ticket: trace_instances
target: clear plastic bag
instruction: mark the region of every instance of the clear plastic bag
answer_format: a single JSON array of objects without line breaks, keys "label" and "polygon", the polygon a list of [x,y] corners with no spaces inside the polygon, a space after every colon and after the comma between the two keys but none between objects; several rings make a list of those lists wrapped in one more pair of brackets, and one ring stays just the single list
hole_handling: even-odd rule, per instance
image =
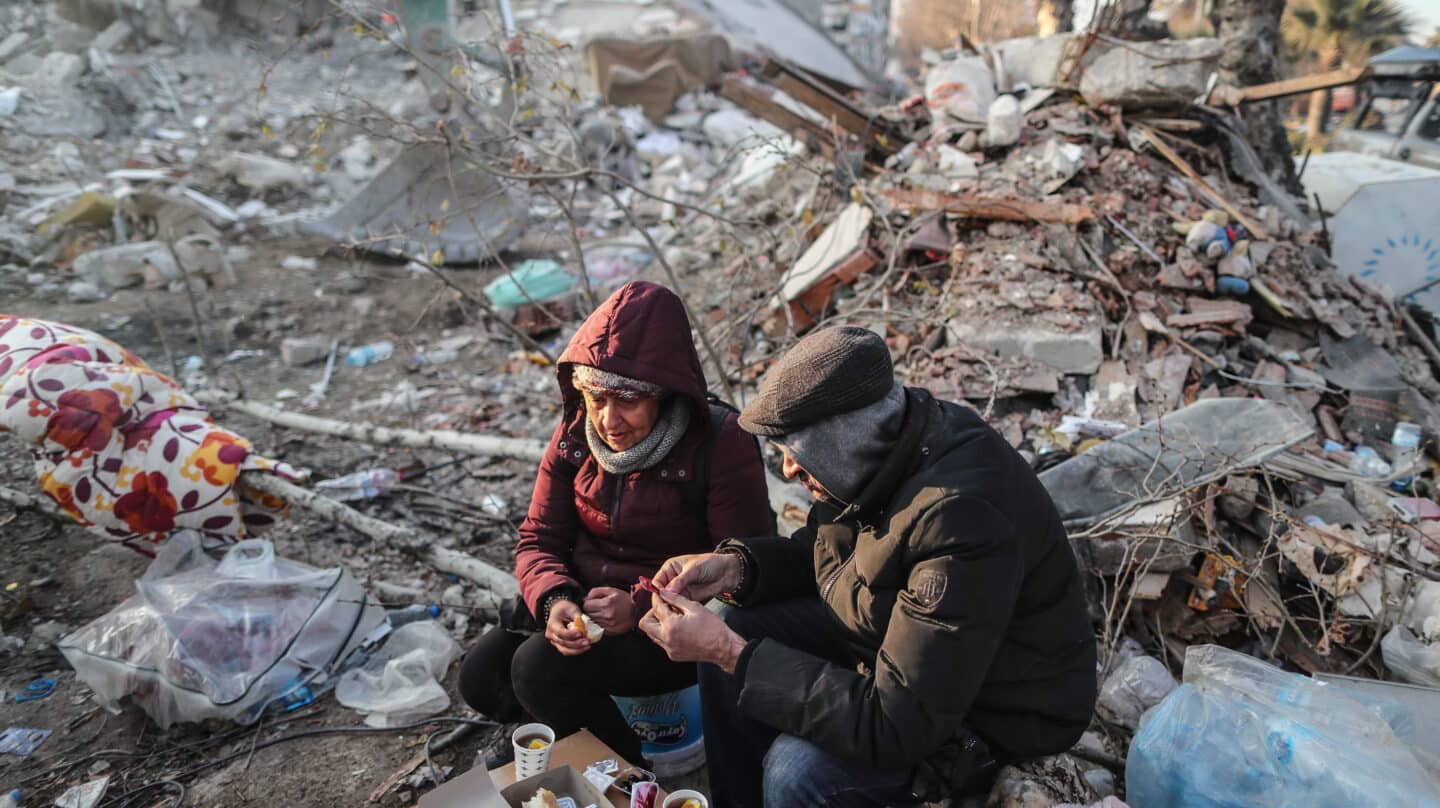
[{"label": "clear plastic bag", "polygon": [[1419,585],[1415,594],[1404,610],[1407,616],[1404,622],[1393,627],[1382,640],[1381,649],[1385,665],[1403,681],[1423,686],[1440,687],[1440,584],[1424,580]]},{"label": "clear plastic bag", "polygon": [[1216,646],[1193,646],[1187,652],[1183,684],[1142,717],[1126,763],[1127,801],[1136,806],[1224,806],[1303,805],[1313,808],[1354,808],[1358,806],[1440,806],[1440,785],[1413,753],[1414,726],[1394,703],[1382,699],[1362,702],[1336,688],[1300,675],[1287,673],[1254,658]]},{"label": "clear plastic bag", "polygon": [[1413,684],[1440,688],[1440,643],[1427,643],[1406,626],[1397,624],[1382,638],[1381,649],[1384,663],[1400,680]]},{"label": "clear plastic bag", "polygon": [[1127,728],[1134,729],[1145,711],[1157,704],[1176,686],[1176,681],[1160,660],[1143,654],[1129,657],[1120,662],[1105,680],[1099,695],[1098,706],[1104,716],[1111,721]]},{"label": "clear plastic bag", "polygon": [[199,535],[189,531],[174,534],[136,585],[137,594],[60,642],[59,649],[104,705],[113,710],[128,695],[163,729],[177,722],[224,718],[252,724],[272,701],[299,693],[334,673],[384,619],[384,612],[345,568],[316,569],[275,555],[270,541],[249,540],[233,545],[218,564],[203,552]]},{"label": "clear plastic bag", "polygon": [[438,681],[461,652],[459,647],[442,626],[434,620],[422,620],[403,625],[391,633],[383,648],[361,667],[342,674],[336,687],[336,696],[341,704],[367,714],[365,721],[369,726],[386,727],[409,723],[440,713],[450,705],[449,696]]}]

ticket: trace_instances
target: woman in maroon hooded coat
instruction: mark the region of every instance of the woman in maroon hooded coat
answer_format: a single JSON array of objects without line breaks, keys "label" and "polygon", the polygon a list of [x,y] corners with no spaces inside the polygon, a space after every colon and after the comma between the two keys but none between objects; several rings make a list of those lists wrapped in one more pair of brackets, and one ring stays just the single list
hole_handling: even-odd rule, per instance
[{"label": "woman in maroon hooded coat", "polygon": [[[515,560],[522,601],[476,644],[464,661],[460,682],[461,695],[476,710],[500,721],[519,720],[522,709],[563,736],[584,726],[631,762],[641,760],[641,744],[609,697],[659,695],[695,683],[695,665],[672,662],[635,624],[648,611],[650,594],[636,585],[671,556],[708,551],[724,538],[768,535],[774,531],[762,462],[754,439],[738,427],[735,412],[706,403],[706,384],[683,305],[675,293],[657,284],[635,281],[619,289],[587,318],[556,364],[564,412],[542,460],[527,517],[521,525]],[[572,624],[582,610],[606,631],[593,645]]]}]

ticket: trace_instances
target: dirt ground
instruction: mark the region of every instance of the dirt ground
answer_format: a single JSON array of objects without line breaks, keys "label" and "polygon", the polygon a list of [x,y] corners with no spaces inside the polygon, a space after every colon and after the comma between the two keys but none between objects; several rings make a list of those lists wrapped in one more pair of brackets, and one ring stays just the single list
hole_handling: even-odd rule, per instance
[{"label": "dirt ground", "polygon": [[[210,290],[197,298],[212,372],[258,401],[285,400],[288,390],[305,392],[323,367],[288,368],[278,358],[284,336],[313,335],[337,338],[343,347],[391,338],[397,345],[395,358],[363,369],[338,363],[328,397],[313,413],[424,427],[444,427],[542,437],[559,413],[551,371],[511,358],[433,277],[415,277],[402,266],[324,255],[315,271],[281,269],[285,255],[321,255],[323,246],[299,241],[258,243],[235,288]],[[79,528],[0,506],[5,561],[0,566],[0,616],[6,641],[0,641],[0,690],[15,693],[40,676],[56,680],[55,693],[39,701],[4,704],[2,725],[51,729],[54,734],[31,756],[0,755],[0,786],[22,788],[27,804],[46,805],[67,788],[108,773],[112,797],[291,732],[319,727],[361,726],[360,715],[339,705],[332,695],[281,720],[243,729],[222,722],[176,726],[163,733],[133,705],[114,716],[100,707],[53,645],[54,639],[106,613],[129,595],[149,560]],[[365,805],[373,790],[416,755],[425,737],[417,731],[308,738],[264,748],[186,780],[189,805]],[[423,477],[423,485],[473,509],[407,493],[362,504],[360,508],[393,522],[426,527],[448,544],[509,569],[516,525],[527,506],[533,471],[522,462],[468,458]],[[125,345],[161,370],[199,353],[189,298],[181,291],[130,289],[95,304],[52,303],[26,298],[6,300],[0,309],[90,328]],[[345,564],[363,581],[378,579],[423,589],[431,603],[457,581],[353,532],[296,515],[268,533],[279,554],[320,566]],[[221,415],[221,422],[249,438],[260,452],[308,469],[320,479],[362,468],[437,464],[455,459],[443,453],[382,449],[278,429],[238,415]],[[0,484],[28,491],[36,489],[31,463],[16,439],[0,435]],[[462,334],[477,337],[454,363],[420,369],[412,359],[419,344]],[[468,769],[478,749],[504,735],[491,729],[434,756],[437,765]],[[461,608],[447,608],[442,618],[464,647],[485,628]],[[414,409],[353,406],[397,389],[408,385],[420,399]],[[506,525],[477,519],[472,505],[488,494],[501,498]],[[174,787],[160,787],[118,805],[177,805]],[[455,692],[458,663],[445,676],[453,715],[474,717]],[[382,796],[379,806],[412,805],[417,791],[403,786]],[[475,270],[460,271],[460,281],[477,286],[483,279]]]}]

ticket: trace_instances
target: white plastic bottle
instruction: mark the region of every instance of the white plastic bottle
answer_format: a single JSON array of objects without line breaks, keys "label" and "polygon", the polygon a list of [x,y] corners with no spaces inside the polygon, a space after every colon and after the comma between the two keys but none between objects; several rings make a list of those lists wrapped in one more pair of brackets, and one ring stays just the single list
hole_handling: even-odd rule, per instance
[{"label": "white plastic bottle", "polygon": [[1422,432],[1419,425],[1407,422],[1397,422],[1392,435],[1392,442],[1393,470],[1404,473],[1411,471],[1419,457]]},{"label": "white plastic bottle", "polygon": [[391,357],[395,347],[393,343],[388,341],[383,341],[355,348],[348,352],[346,356],[346,362],[352,366],[363,367],[383,361]]},{"label": "white plastic bottle", "polygon": [[332,499],[346,501],[374,498],[401,481],[400,475],[395,470],[383,468],[357,472],[340,477],[316,483],[316,489]]}]

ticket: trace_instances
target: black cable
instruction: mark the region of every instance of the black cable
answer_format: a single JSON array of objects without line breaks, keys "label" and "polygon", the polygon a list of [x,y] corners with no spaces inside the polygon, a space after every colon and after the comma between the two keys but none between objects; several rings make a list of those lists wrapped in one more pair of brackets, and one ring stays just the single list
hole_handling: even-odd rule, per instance
[{"label": "black cable", "polygon": [[[483,727],[499,726],[496,722],[483,719],[473,719],[454,716],[439,716],[399,726],[378,728],[362,726],[326,727],[304,730],[270,739],[254,746],[252,750],[257,751],[286,742],[309,737],[344,734],[376,734],[410,730],[436,723],[467,724]],[[251,753],[252,749],[248,747],[223,757],[205,762],[173,775],[172,779],[155,781],[106,799],[103,806],[124,808],[136,794],[167,784],[182,785],[178,781],[191,777],[208,769],[220,766]],[[427,737],[425,749],[427,762],[434,777],[434,768],[429,755],[431,741],[436,733],[432,732]]]}]

